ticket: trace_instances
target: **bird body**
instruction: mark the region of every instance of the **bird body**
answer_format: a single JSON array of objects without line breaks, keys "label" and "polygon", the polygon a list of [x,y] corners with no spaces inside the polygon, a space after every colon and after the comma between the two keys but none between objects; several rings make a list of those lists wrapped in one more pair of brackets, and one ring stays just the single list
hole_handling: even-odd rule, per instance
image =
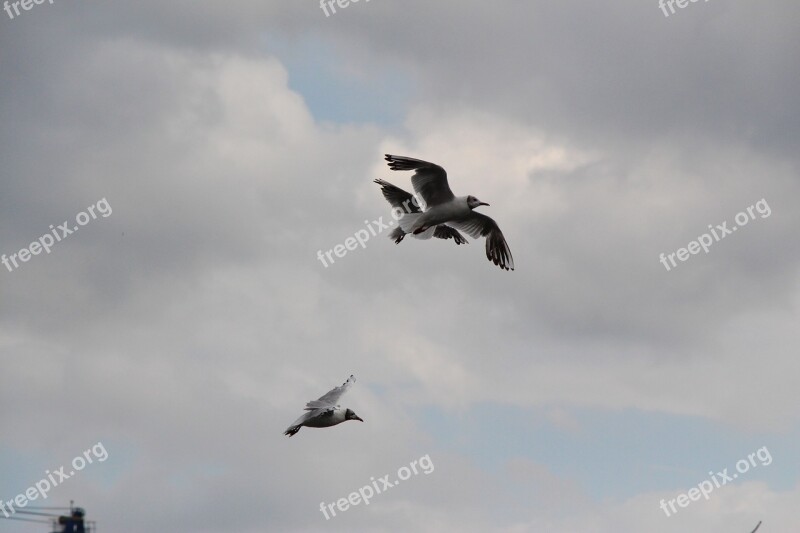
[{"label": "bird body", "polygon": [[291,437],[299,431],[301,427],[322,428],[334,426],[349,420],[353,420],[364,421],[354,413],[350,408],[345,409],[341,408],[337,403],[342,394],[356,381],[352,374],[344,384],[340,387],[336,387],[318,399],[310,401],[307,403],[305,408],[307,412],[301,416],[290,426],[285,430],[284,434]]},{"label": "bird body", "polygon": [[347,420],[346,414],[347,410],[337,406],[331,410],[327,410],[320,415],[315,415],[313,411],[308,412],[301,417],[292,425],[297,425],[297,422],[302,421],[301,425],[308,427],[320,428],[334,426]]},{"label": "bird body", "polygon": [[453,238],[458,245],[466,241],[459,232],[460,230],[474,238],[486,237],[486,255],[490,261],[506,270],[514,270],[514,261],[507,243],[494,219],[475,211],[477,207],[490,205],[470,195],[457,197],[451,192],[447,179],[447,175],[443,168],[435,164],[408,157],[386,154],[385,158],[392,170],[416,170],[411,179],[413,188],[421,201],[422,209],[407,209],[408,199],[413,198],[410,194],[382,180],[374,180],[381,186],[384,196],[392,206],[403,210],[403,215],[399,220],[399,228],[395,229],[390,236],[398,244],[408,232],[419,238],[427,239],[433,236],[444,239]]},{"label": "bird body", "polygon": [[472,214],[472,210],[469,206],[468,200],[469,196],[460,196],[441,204],[430,206],[427,210],[414,217],[404,217],[400,219],[400,226],[404,231],[407,227],[410,233],[421,233],[431,227],[453,221],[453,222],[463,220]]}]

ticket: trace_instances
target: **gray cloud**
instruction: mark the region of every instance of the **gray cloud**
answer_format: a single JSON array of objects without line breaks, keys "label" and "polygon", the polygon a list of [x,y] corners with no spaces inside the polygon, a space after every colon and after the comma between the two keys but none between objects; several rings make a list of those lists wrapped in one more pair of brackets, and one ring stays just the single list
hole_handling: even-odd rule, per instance
[{"label": "gray cloud", "polygon": [[[0,156],[0,254],[15,252],[104,196],[114,210],[11,273],[0,267],[0,395],[5,446],[25,456],[35,475],[101,439],[109,448],[110,460],[53,497],[87,506],[102,528],[117,531],[407,530],[588,531],[594,527],[669,530],[652,516],[658,501],[650,492],[600,509],[584,480],[561,477],[541,458],[519,457],[493,472],[425,431],[418,407],[458,414],[484,403],[529,409],[637,409],[723,421],[746,433],[795,427],[798,217],[791,200],[797,197],[797,43],[794,3],[701,2],[665,20],[654,4],[535,4],[391,3],[374,0],[326,18],[314,4],[172,2],[129,5],[40,5],[17,20],[0,19]],[[381,234],[326,269],[315,257],[389,210],[371,180],[379,176],[407,188],[408,176],[388,171],[380,157],[389,150],[445,164],[457,193],[481,196],[507,236],[519,268],[507,274],[485,261],[482,241],[465,246],[407,240],[397,247]],[[308,95],[290,90],[292,71],[269,43],[273,37],[293,47],[312,39],[327,44],[341,71],[405,75],[415,84],[402,125],[322,124],[309,112]],[[284,437],[280,434],[306,402],[354,372],[360,380],[345,400],[368,422]],[[437,470],[327,523],[317,509],[321,501],[332,501],[428,452]],[[667,273],[657,255],[675,250],[764,197],[773,212]],[[790,524],[791,492],[744,484],[740,492]],[[755,503],[717,522],[712,505],[692,511],[697,523],[719,528],[752,521]],[[0,497],[10,498],[30,482],[27,470],[1,476]]]}]

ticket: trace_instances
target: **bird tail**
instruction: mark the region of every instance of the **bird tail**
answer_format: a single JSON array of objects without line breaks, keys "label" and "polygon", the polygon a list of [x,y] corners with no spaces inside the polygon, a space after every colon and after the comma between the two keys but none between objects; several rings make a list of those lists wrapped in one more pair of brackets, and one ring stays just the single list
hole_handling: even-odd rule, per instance
[{"label": "bird tail", "polygon": [[419,218],[424,213],[406,213],[398,220],[398,224],[404,233],[412,233],[416,228],[416,224]]},{"label": "bird tail", "polygon": [[398,244],[401,242],[406,234],[401,227],[397,227],[389,234],[389,238],[394,240],[395,243]]},{"label": "bird tail", "polygon": [[290,437],[294,435],[299,431],[302,426],[298,425],[294,425],[287,428],[287,429],[284,433],[284,435],[288,435]]}]

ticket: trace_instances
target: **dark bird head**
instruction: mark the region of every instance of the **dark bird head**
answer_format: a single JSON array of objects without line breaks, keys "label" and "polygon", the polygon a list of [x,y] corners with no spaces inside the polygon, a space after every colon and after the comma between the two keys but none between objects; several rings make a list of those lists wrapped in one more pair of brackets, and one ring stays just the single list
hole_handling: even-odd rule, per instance
[{"label": "dark bird head", "polygon": [[353,420],[364,421],[359,416],[355,414],[355,412],[348,408],[345,413],[345,420]]},{"label": "dark bird head", "polygon": [[475,197],[471,195],[467,197],[467,202],[468,206],[470,209],[474,209],[480,206],[489,206],[489,204],[481,201],[479,200]]}]

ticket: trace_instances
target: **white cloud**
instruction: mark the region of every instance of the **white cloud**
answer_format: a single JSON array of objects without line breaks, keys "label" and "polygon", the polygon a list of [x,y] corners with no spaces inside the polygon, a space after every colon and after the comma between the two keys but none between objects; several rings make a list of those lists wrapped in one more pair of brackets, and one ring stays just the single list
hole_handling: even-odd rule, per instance
[{"label": "white cloud", "polygon": [[[546,458],[515,457],[495,472],[429,433],[418,413],[426,407],[470,422],[470,408],[488,403],[539,412],[565,433],[581,431],[572,408],[645,411],[706,418],[748,433],[796,428],[799,413],[795,397],[798,304],[794,154],[746,135],[707,133],[750,120],[735,104],[748,89],[715,77],[684,110],[659,105],[642,115],[657,80],[680,80],[699,66],[668,58],[646,66],[655,81],[622,83],[657,45],[627,42],[647,19],[642,10],[618,40],[620,4],[577,13],[602,17],[566,33],[558,21],[573,20],[578,7],[463,8],[370,4],[327,21],[312,7],[242,2],[224,9],[210,5],[95,8],[91,30],[79,18],[56,33],[46,55],[36,42],[52,32],[48,14],[0,35],[0,69],[9,88],[0,98],[5,179],[0,183],[2,253],[13,253],[54,224],[105,195],[115,213],[15,272],[0,272],[4,304],[0,313],[0,397],[6,446],[25,457],[34,474],[102,439],[111,455],[96,477],[75,478],[74,492],[53,494],[62,502],[74,497],[104,529],[189,531],[448,530],[475,531],[748,531],[760,520],[791,529],[795,494],[754,481],[739,483],[667,520],[657,503],[675,490],[641,493],[624,502],[594,501],[589,480],[560,477]],[[397,246],[382,235],[325,269],[315,252],[336,244],[389,209],[371,179],[381,177],[408,189],[408,174],[390,172],[381,158],[384,152],[423,157],[446,166],[454,192],[482,198],[508,238],[519,269],[503,273],[485,259],[482,241],[465,246],[408,239]],[[265,34],[287,39],[324,39],[340,54],[360,46],[340,69],[369,74],[371,65],[389,60],[418,84],[402,128],[317,123],[302,95],[290,88],[292,72],[281,59],[263,52]],[[280,434],[307,402],[352,374],[359,380],[343,401],[367,421],[324,430],[305,429],[290,440]],[[437,470],[327,523],[317,508],[428,452]],[[658,253],[675,249],[764,196],[774,212],[669,273],[658,262]],[[774,69],[758,59],[789,51],[781,26],[735,69],[736,46],[725,52],[722,65],[733,80]],[[749,8],[726,8],[718,33],[741,44]],[[733,87],[732,97],[709,111],[709,126],[688,119],[719,86]],[[0,497],[10,498],[30,482],[28,468],[0,476]],[[791,110],[796,94],[777,89],[757,102]],[[782,120],[760,116],[756,130],[774,140]],[[494,40],[473,38],[488,19],[503,29]],[[596,59],[626,49],[607,73]],[[428,46],[433,33],[467,47]],[[762,13],[773,23],[790,6]],[[512,32],[530,22],[543,31]],[[601,98],[621,89],[619,101]]]}]

